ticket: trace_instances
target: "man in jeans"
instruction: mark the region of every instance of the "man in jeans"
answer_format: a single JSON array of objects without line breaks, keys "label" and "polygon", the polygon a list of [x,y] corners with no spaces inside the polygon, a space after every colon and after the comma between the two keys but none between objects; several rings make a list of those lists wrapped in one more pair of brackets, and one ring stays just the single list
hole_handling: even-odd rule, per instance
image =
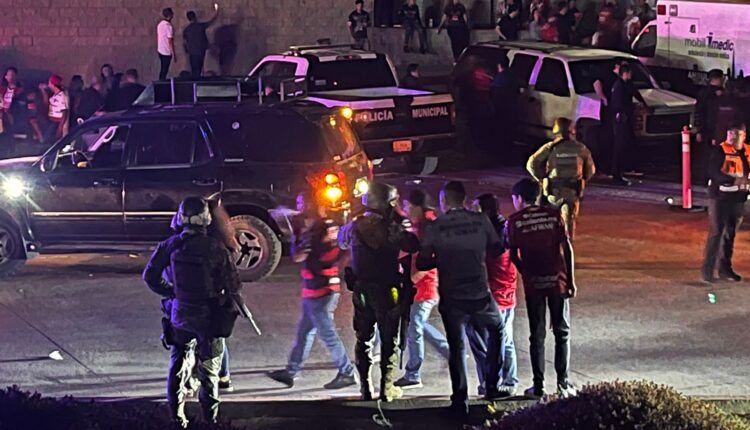
[{"label": "man in jeans", "polygon": [[[438,277],[437,270],[419,271],[416,267],[416,256],[412,256],[411,276],[416,292],[415,298],[410,310],[410,321],[407,333],[407,343],[409,354],[405,375],[394,383],[397,386],[405,389],[422,387],[420,369],[424,359],[424,343],[425,339],[436,348],[441,355],[447,359],[449,354],[448,342],[444,335],[435,327],[428,322],[432,310],[438,302]],[[414,231],[418,238],[422,237],[427,224],[435,219],[435,212],[426,204],[427,196],[422,190],[413,190],[404,204]]]},{"label": "man in jeans", "polygon": [[297,199],[297,205],[301,215],[295,227],[292,254],[294,261],[302,263],[301,276],[303,280],[301,314],[297,328],[296,340],[289,357],[286,369],[269,372],[268,377],[291,388],[304,363],[309,356],[316,334],[319,334],[330,353],[338,370],[336,377],[330,382],[324,385],[324,389],[340,389],[358,384],[355,374],[355,369],[337,332],[334,320],[334,315],[340,295],[339,261],[341,252],[336,243],[338,228],[328,219],[322,217],[312,198],[301,193]]},{"label": "man in jeans", "polygon": [[157,26],[157,50],[160,61],[160,70],[159,79],[162,80],[166,79],[172,61],[177,61],[177,56],[174,47],[174,31],[171,22],[174,16],[174,11],[170,8],[165,8],[162,12],[163,19],[159,23]]},{"label": "man in jeans", "polygon": [[[486,263],[490,290],[498,306],[501,318],[504,323],[501,352],[503,364],[500,375],[500,392],[510,396],[514,395],[518,386],[516,353],[513,332],[514,312],[516,304],[516,293],[517,271],[510,259],[510,253],[506,251],[498,257],[487,256]],[[478,196],[475,200],[475,205],[479,211],[487,216],[500,237],[505,240],[506,219],[500,214],[498,198],[493,194],[486,193]]]},{"label": "man in jeans", "polygon": [[498,257],[503,251],[503,245],[486,216],[465,209],[466,193],[463,183],[456,181],[446,183],[440,195],[441,205],[444,213],[427,227],[417,262],[418,270],[427,270],[437,267],[439,275],[440,312],[442,316],[449,345],[449,369],[453,391],[448,416],[464,421],[468,416],[468,392],[465,357],[464,333],[469,324],[483,339],[487,339],[487,357],[482,370],[485,377],[485,397],[489,399],[502,397],[498,390],[498,377],[501,366],[499,353],[502,339],[503,325],[497,306],[489,291],[485,261],[487,254]]},{"label": "man in jeans", "polygon": [[421,20],[419,8],[415,0],[408,0],[403,6],[400,12],[402,18],[402,22],[405,29],[404,52],[410,52],[410,45],[414,32],[416,32],[419,39],[420,53],[425,54],[427,50],[426,48],[427,44],[425,30]]},{"label": "man in jeans", "polygon": [[551,324],[555,339],[555,367],[557,374],[557,394],[563,398],[576,395],[576,390],[568,380],[570,336],[570,318],[569,299],[576,295],[573,260],[573,250],[559,211],[551,207],[541,207],[538,203],[540,192],[539,184],[531,178],[524,178],[513,186],[512,193],[513,204],[517,211],[508,219],[507,236],[511,259],[522,273],[530,331],[530,354],[533,377],[533,386],[525,391],[525,397],[539,400],[546,395],[544,384],[545,359],[544,348],[547,327],[546,320],[546,307],[550,310]]}]

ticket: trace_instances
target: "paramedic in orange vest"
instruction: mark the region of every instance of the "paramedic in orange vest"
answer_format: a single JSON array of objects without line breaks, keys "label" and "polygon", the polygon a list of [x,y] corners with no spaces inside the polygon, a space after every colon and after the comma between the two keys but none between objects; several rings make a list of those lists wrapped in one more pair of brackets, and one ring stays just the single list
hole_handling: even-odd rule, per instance
[{"label": "paramedic in orange vest", "polygon": [[735,235],[742,222],[744,206],[748,196],[750,169],[750,146],[745,143],[746,129],[745,124],[737,124],[730,127],[727,132],[726,140],[715,148],[709,166],[709,230],[701,276],[706,283],[716,282],[715,271],[718,262],[718,279],[733,282],[740,282],[741,278],[732,268],[732,258]]}]

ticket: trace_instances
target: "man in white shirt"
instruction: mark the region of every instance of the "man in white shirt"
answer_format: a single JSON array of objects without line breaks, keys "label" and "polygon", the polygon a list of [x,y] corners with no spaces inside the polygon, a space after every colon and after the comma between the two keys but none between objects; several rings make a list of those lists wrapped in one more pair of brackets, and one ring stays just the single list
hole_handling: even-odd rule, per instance
[{"label": "man in white shirt", "polygon": [[163,18],[157,26],[157,49],[160,62],[160,70],[159,79],[162,80],[166,79],[169,71],[170,64],[172,60],[177,61],[177,56],[174,47],[174,31],[171,22],[174,16],[174,11],[170,8],[165,8],[162,12]]}]

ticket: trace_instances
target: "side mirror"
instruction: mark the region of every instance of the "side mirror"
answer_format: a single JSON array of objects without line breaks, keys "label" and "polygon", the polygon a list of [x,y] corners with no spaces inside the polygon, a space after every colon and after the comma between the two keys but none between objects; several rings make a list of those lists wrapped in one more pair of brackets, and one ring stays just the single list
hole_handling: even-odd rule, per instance
[{"label": "side mirror", "polygon": [[54,167],[56,158],[54,155],[46,155],[41,161],[40,166],[40,170],[44,173],[51,171]]},{"label": "side mirror", "polygon": [[671,83],[666,81],[662,81],[661,83],[660,81],[660,85],[663,89],[670,90],[671,88]]}]

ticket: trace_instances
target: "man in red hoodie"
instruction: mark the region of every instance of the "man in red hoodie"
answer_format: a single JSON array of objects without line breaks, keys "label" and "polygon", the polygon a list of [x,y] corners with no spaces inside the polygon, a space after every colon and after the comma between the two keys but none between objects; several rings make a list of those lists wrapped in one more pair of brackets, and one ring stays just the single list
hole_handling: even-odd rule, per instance
[{"label": "man in red hoodie", "polygon": [[[514,311],[516,306],[517,271],[511,260],[509,251],[505,251],[499,257],[486,256],[486,263],[490,290],[498,306],[505,328],[503,333],[501,353],[503,365],[501,369],[499,391],[510,396],[515,394],[519,381],[517,377],[517,363],[513,332]],[[474,203],[477,209],[487,216],[501,239],[505,242],[507,237],[505,232],[507,221],[499,212],[499,203],[497,197],[489,192],[477,196]]]},{"label": "man in red hoodie", "polygon": [[[428,322],[432,309],[438,304],[438,278],[437,269],[425,271],[419,271],[416,267],[416,254],[412,259],[411,277],[416,290],[416,294],[410,310],[410,321],[407,333],[407,343],[409,358],[405,368],[406,372],[403,377],[393,384],[404,389],[423,387],[419,370],[424,360],[424,340],[426,339],[444,358],[448,358],[449,351],[447,339],[444,334]],[[437,217],[434,210],[427,205],[427,196],[422,190],[414,190],[409,194],[409,199],[404,202],[405,209],[411,222],[414,234],[420,239],[426,225]]]}]

